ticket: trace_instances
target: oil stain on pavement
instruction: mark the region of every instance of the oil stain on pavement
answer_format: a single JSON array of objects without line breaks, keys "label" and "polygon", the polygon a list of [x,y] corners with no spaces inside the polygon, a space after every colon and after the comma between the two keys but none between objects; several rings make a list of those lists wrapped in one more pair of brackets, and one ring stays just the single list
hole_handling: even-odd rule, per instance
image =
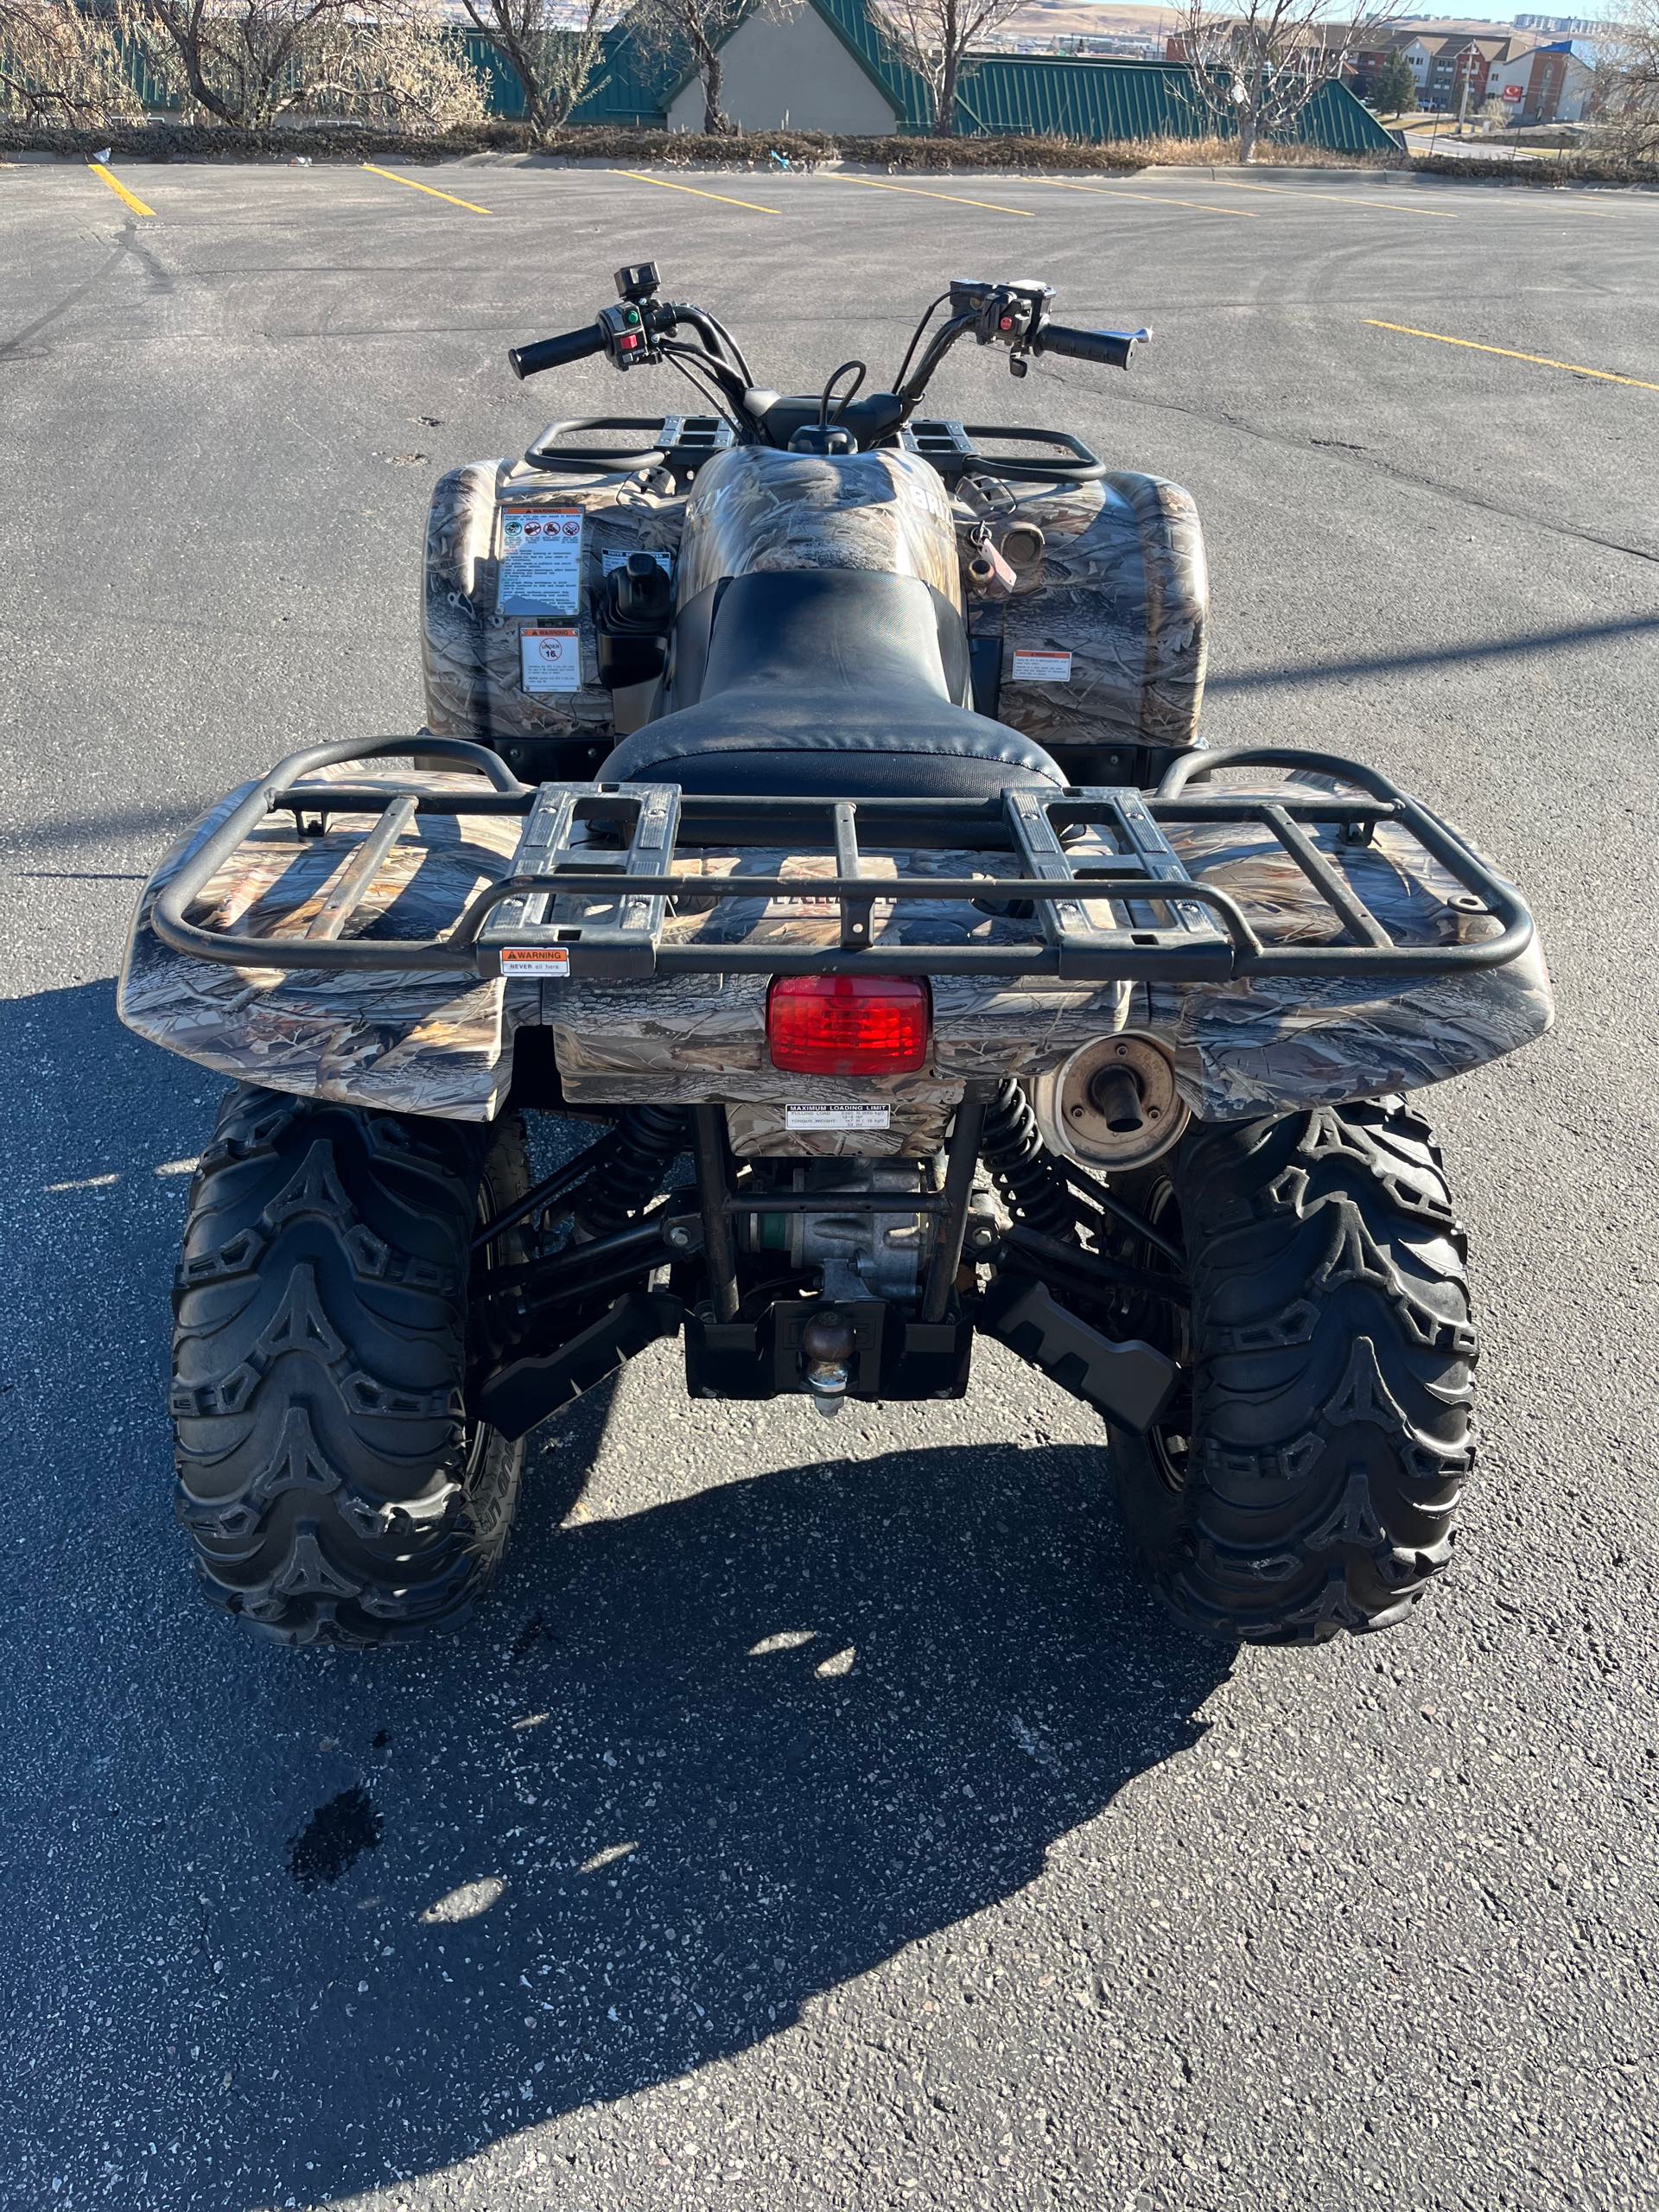
[{"label": "oil stain on pavement", "polygon": [[384,1822],[364,1787],[353,1785],[316,1809],[289,1845],[288,1872],[302,1888],[310,1889],[336,1882],[365,1852],[379,1848]]}]

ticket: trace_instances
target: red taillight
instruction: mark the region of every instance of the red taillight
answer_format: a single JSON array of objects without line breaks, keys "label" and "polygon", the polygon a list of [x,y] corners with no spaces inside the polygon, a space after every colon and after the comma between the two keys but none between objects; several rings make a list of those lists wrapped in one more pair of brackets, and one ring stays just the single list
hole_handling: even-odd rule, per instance
[{"label": "red taillight", "polygon": [[777,978],[768,998],[767,1028],[772,1062],[780,1071],[849,1077],[899,1074],[919,1070],[925,1061],[930,1028],[930,1002],[926,983],[915,979],[855,975]]}]

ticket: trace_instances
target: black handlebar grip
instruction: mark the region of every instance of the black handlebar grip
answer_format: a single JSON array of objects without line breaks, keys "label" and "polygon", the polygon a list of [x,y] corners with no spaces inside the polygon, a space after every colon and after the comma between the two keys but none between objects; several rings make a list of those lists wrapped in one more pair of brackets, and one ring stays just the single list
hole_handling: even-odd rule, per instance
[{"label": "black handlebar grip", "polygon": [[509,351],[507,359],[515,376],[521,380],[558,366],[565,365],[606,350],[606,336],[597,322],[582,330],[543,340]]},{"label": "black handlebar grip", "polygon": [[1134,346],[1142,334],[1116,332],[1094,332],[1075,329],[1051,322],[1043,327],[1036,349],[1040,353],[1049,353],[1124,369],[1129,366]]}]

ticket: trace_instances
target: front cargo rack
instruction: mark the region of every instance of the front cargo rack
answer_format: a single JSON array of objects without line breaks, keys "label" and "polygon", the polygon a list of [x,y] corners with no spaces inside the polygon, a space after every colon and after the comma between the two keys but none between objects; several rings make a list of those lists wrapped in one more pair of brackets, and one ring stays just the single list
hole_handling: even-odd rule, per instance
[{"label": "front cargo rack", "polygon": [[[736,443],[734,426],[721,416],[688,416],[671,414],[654,417],[592,416],[558,419],[549,424],[524,454],[525,463],[535,471],[615,474],[660,467],[667,467],[678,480],[689,481],[705,461]],[[582,443],[596,433],[613,438],[613,443]]]},{"label": "front cargo rack", "polygon": [[[518,783],[497,754],[467,741],[422,735],[319,745],[284,759],[179,868],[154,902],[154,930],[174,950],[206,961],[281,970],[464,970],[477,974],[635,979],[686,973],[890,973],[1214,983],[1251,976],[1412,978],[1506,965],[1527,950],[1533,924],[1518,895],[1454,831],[1375,770],[1331,754],[1274,747],[1196,750],[1178,760],[1152,797],[1128,788],[1012,788],[989,799],[693,796],[670,784]],[[421,815],[523,817],[509,872],[473,894],[445,934],[420,939],[346,932],[403,833]],[[274,812],[291,812],[301,833],[342,813],[376,817],[342,863],[302,934],[278,937],[191,921],[188,909]],[[1267,832],[1328,911],[1340,942],[1266,944],[1235,897],[1190,875],[1163,832],[1178,822]],[[1399,943],[1307,832],[1327,826],[1339,846],[1367,845],[1381,823],[1396,824],[1459,887],[1449,903],[1491,931],[1451,943]],[[730,899],[823,903],[838,919],[835,944],[664,941],[664,923],[679,901],[698,912]],[[876,940],[875,906],[913,900],[1029,921],[1024,942]],[[1002,871],[988,877],[868,873],[859,832],[885,849],[993,854]],[[485,784],[307,781],[346,762],[390,758],[478,770]],[[1344,789],[1281,786],[1269,793],[1192,789],[1220,769],[1292,768]],[[743,874],[742,849],[822,855],[832,875]],[[729,875],[676,872],[683,850],[726,850],[740,859]]]}]

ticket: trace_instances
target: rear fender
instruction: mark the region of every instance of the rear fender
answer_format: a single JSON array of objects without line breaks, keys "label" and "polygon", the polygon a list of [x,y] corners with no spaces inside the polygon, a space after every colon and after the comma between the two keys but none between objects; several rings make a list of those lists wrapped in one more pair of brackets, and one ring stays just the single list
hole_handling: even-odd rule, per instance
[{"label": "rear fender", "polygon": [[[772,1067],[766,1041],[766,974],[728,971],[624,979],[480,980],[469,972],[262,969],[200,961],[162,944],[152,924],[157,894],[251,790],[243,785],[183,833],[143,890],[119,984],[119,1014],[136,1033],[232,1080],[387,1110],[482,1122],[500,1110],[512,1081],[514,1035],[525,1027],[550,1033],[564,1103],[580,1109],[639,1103],[724,1104],[739,1154],[925,1156],[936,1150],[967,1082],[1045,1074],[1084,1045],[1128,1024],[1166,1045],[1187,1104],[1205,1120],[1250,1116],[1420,1089],[1505,1055],[1549,1028],[1554,1002],[1538,943],[1503,966],[1414,976],[1256,974],[1226,982],[1137,985],[934,975],[932,1064],[920,1074],[855,1082],[786,1074]],[[520,824],[510,816],[427,814],[393,849],[361,905],[362,925],[411,939],[442,934],[480,887],[510,874]],[[194,914],[212,928],[243,924],[257,904],[260,927],[305,928],[374,817],[337,815],[327,835],[302,835],[279,812],[260,825],[205,890]],[[1402,826],[1384,819],[1369,843],[1342,844],[1321,830],[1325,855],[1399,944],[1444,944],[1489,938],[1500,926]],[[1268,947],[1330,943],[1336,918],[1260,825],[1170,821],[1168,841],[1192,877],[1234,896]],[[747,943],[836,939],[838,921],[795,899],[685,903],[664,926],[673,938],[735,930]],[[879,1106],[874,1127],[791,1128],[791,1106]],[[909,856],[909,869],[967,873],[975,856],[931,851]],[[1013,915],[984,909],[974,926],[988,941],[1027,930]],[[349,765],[320,772],[399,790],[412,779]],[[920,899],[908,908],[917,928],[938,921]],[[428,769],[420,782],[455,780]]]},{"label": "rear fender", "polygon": [[[118,985],[118,1017],[137,1034],[232,1081],[383,1110],[483,1122],[500,1111],[511,1081],[513,1030],[541,1014],[538,987],[441,972],[288,971],[197,960],[163,944],[151,925],[156,899],[168,881],[253,789],[245,783],[193,823],[169,849],[141,893]],[[397,908],[399,931],[415,938],[447,928],[480,882],[506,873],[517,842],[518,823],[469,816],[417,817],[418,829],[386,863],[365,905],[365,914]],[[371,817],[342,816],[329,836],[296,839],[289,817],[274,817],[214,880],[195,913],[213,926],[235,920],[257,902],[302,921],[315,912],[346,853],[356,847]],[[409,776],[377,777],[351,769],[353,781],[407,787]]]}]

